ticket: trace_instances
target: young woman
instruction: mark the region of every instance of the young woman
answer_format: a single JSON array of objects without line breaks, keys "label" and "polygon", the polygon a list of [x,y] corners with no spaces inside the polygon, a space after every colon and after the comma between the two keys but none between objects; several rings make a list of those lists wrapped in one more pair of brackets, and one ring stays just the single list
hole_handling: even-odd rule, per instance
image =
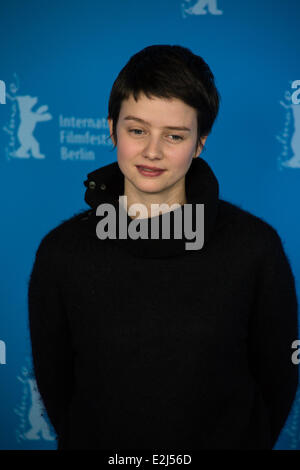
[{"label": "young woman", "polygon": [[[218,181],[209,165],[199,156],[218,113],[220,99],[211,70],[202,58],[181,46],[157,45],[147,47],[132,57],[115,80],[110,94],[108,119],[112,140],[117,150],[117,161],[94,171],[87,177],[85,200],[90,207],[62,223],[47,234],[38,247],[29,285],[29,321],[35,378],[49,418],[57,434],[59,449],[174,449],[183,450],[218,449],[272,449],[284,425],[294,399],[298,380],[298,367],[292,361],[292,343],[297,337],[297,303],[294,278],[280,238],[275,229],[260,218],[220,198]],[[159,227],[159,234],[153,235],[153,226]],[[146,236],[138,237],[139,230]]]}]

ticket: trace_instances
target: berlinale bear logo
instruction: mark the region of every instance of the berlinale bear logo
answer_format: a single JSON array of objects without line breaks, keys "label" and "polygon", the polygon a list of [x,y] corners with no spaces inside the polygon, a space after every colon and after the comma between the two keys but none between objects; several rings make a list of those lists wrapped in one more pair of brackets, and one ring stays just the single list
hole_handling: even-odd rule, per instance
[{"label": "berlinale bear logo", "polygon": [[40,147],[39,143],[33,134],[38,122],[44,122],[52,119],[52,115],[48,112],[48,105],[43,105],[34,110],[33,109],[39,98],[28,95],[22,95],[18,92],[19,88],[19,81],[17,75],[14,74],[16,79],[15,82],[9,84],[9,91],[5,93],[6,98],[11,101],[11,107],[9,121],[2,129],[9,135],[9,141],[8,145],[5,149],[7,159],[14,158],[30,158],[31,156],[37,159],[44,159],[45,155],[40,152]]},{"label": "berlinale bear logo", "polygon": [[33,135],[33,132],[36,126],[37,122],[52,120],[51,114],[46,112],[48,108],[47,106],[40,106],[36,111],[32,111],[32,107],[36,104],[38,98],[27,95],[25,96],[17,96],[16,98],[18,102],[20,113],[20,120],[21,120],[17,135],[21,145],[16,151],[15,156],[22,158],[30,158],[29,150],[34,158],[45,158],[45,155],[40,153],[40,148],[38,142]]}]

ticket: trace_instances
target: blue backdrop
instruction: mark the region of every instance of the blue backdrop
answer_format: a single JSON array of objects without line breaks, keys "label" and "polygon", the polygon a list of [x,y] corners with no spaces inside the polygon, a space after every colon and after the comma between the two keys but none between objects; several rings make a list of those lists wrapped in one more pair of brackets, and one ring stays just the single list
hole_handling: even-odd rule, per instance
[{"label": "blue backdrop", "polygon": [[[281,237],[296,279],[299,297],[300,257],[298,248],[300,237],[299,206],[300,160],[300,77],[299,63],[300,41],[300,3],[296,0],[254,0],[248,1],[226,0],[163,0],[65,1],[12,0],[1,3],[0,28],[0,152],[2,207],[1,249],[0,394],[0,449],[55,449],[54,432],[46,416],[41,416],[39,396],[29,372],[32,366],[28,325],[27,294],[29,276],[38,244],[44,235],[63,220],[88,207],[84,201],[84,181],[87,173],[116,160],[116,151],[112,151],[107,122],[108,98],[114,80],[131,55],[151,44],[178,44],[187,47],[204,58],[212,69],[222,98],[219,115],[202,156],[211,166],[219,181],[221,198],[232,202],[264,219],[275,227]],[[276,445],[275,449],[300,449],[300,392]]]}]

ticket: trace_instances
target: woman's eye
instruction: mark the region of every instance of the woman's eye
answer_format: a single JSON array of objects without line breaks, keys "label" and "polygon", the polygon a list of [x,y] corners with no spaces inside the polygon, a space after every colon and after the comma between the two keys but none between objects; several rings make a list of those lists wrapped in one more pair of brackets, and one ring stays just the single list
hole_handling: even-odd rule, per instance
[{"label": "woman's eye", "polygon": [[139,135],[141,134],[136,134],[136,132],[140,133],[138,132],[144,132],[142,130],[138,129],[132,129],[128,131],[132,133],[135,135]]},{"label": "woman's eye", "polygon": [[[140,129],[131,129],[130,128],[129,133],[132,133],[134,135],[141,135],[144,131]],[[182,137],[178,135],[171,135],[169,136],[174,138],[170,139],[174,141],[179,141],[183,140],[183,137]]]}]

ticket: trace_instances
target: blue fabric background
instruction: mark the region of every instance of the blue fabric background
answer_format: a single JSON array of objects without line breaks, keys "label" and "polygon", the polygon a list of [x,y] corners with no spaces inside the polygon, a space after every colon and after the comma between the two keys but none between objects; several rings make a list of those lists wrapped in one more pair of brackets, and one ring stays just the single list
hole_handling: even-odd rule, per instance
[{"label": "blue fabric background", "polygon": [[[116,151],[112,151],[106,120],[109,94],[114,80],[131,55],[151,44],[179,44],[187,47],[204,58],[212,69],[222,98],[220,112],[202,157],[210,164],[220,183],[220,197],[256,214],[274,226],[281,237],[295,276],[299,294],[300,264],[299,242],[300,238],[299,208],[300,158],[300,106],[292,101],[292,83],[300,78],[299,60],[300,44],[300,3],[296,0],[247,0],[219,0],[214,10],[214,2],[179,0],[116,0],[109,2],[92,0],[36,1],[11,1],[0,4],[0,79],[6,83],[6,103],[0,105],[0,170],[2,202],[1,245],[1,302],[0,339],[6,344],[6,363],[0,365],[0,449],[53,449],[57,447],[47,417],[40,417],[38,399],[28,372],[31,367],[27,304],[27,287],[36,249],[42,237],[52,228],[81,209],[85,209],[83,181],[87,173],[116,160]],[[297,394],[292,410],[275,448],[280,449],[300,449],[300,394]],[[62,127],[62,119],[90,119],[88,128]],[[94,136],[95,143],[62,142],[63,136],[85,135]],[[44,158],[34,157],[36,142]],[[22,142],[30,147],[26,158]],[[39,115],[45,120],[36,122]]]}]

